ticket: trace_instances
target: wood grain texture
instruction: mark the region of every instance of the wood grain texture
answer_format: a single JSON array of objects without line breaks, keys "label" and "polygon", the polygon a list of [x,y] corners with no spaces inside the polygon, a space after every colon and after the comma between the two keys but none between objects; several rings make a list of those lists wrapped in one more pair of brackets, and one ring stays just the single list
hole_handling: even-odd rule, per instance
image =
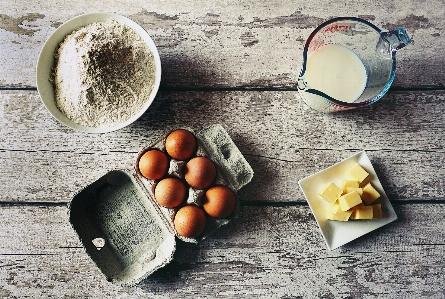
[{"label": "wood grain texture", "polygon": [[112,151],[138,151],[142,143],[155,141],[165,131],[178,126],[185,126],[197,130],[214,123],[222,123],[244,153],[268,156],[275,156],[279,159],[285,159],[294,154],[295,149],[355,149],[415,151],[444,151],[444,142],[441,133],[444,129],[445,116],[442,112],[445,108],[443,91],[431,91],[390,92],[377,103],[362,109],[330,114],[320,113],[309,108],[302,102],[298,92],[266,91],[200,92],[160,92],[147,112],[132,125],[118,131],[105,134],[86,134],[69,129],[52,118],[43,105],[36,91],[4,91],[0,92],[0,130],[2,147],[12,150],[38,151],[42,150],[61,151],[82,151],[106,153]]},{"label": "wood grain texture", "polygon": [[[445,298],[444,230],[445,186],[445,117],[443,33],[445,25],[443,1],[385,1],[381,0],[325,1],[259,1],[239,0],[217,1],[113,1],[105,6],[103,1],[69,0],[63,1],[3,0],[0,12],[0,184],[0,298],[383,298]],[[254,179],[237,194],[242,203],[235,220],[196,246],[179,242],[174,261],[134,287],[119,287],[108,283],[86,254],[68,220],[68,202],[79,191],[112,169],[132,169],[137,155],[143,148],[152,144],[170,129],[181,127],[197,130],[215,123],[223,125],[255,171]],[[148,111],[131,126],[112,133],[95,135],[75,132],[55,121],[45,109],[36,90],[36,62],[46,39],[64,22],[80,14],[103,11],[108,11],[129,17],[144,27],[153,38],[160,53],[163,70],[161,91]],[[397,53],[397,74],[391,91],[379,102],[365,109],[332,114],[323,114],[312,110],[302,103],[295,87],[302,59],[302,50],[306,39],[316,26],[335,16],[359,16],[386,30],[405,25],[415,43]],[[352,155],[365,149],[399,218],[394,222],[333,251],[328,250],[297,181]]]},{"label": "wood grain texture", "polygon": [[[58,152],[15,152],[0,150],[1,172],[0,183],[3,187],[0,196],[0,201],[9,202],[69,202],[76,193],[99,178],[109,171],[115,169],[133,169],[137,153],[112,152],[107,154]],[[325,150],[319,151],[306,149],[299,151],[297,160],[281,160],[260,156],[245,155],[246,158],[253,168],[255,174],[251,183],[241,189],[238,194],[240,199],[247,202],[305,202],[304,198],[297,181],[356,153],[356,150]],[[445,199],[443,158],[443,153],[422,152],[367,151],[368,155],[388,196],[392,200],[425,201]]]},{"label": "wood grain texture", "polygon": [[[444,38],[440,28],[445,26],[441,4],[435,0],[419,1],[341,1],[334,4],[330,1],[271,1],[256,3],[247,0],[239,1],[226,1],[222,3],[177,0],[173,1],[141,1],[130,4],[125,1],[114,2],[107,5],[106,11],[113,12],[129,17],[144,27],[153,38],[159,50],[163,67],[162,88],[255,88],[259,87],[278,88],[294,88],[301,64],[304,42],[311,32],[321,23],[335,16],[358,16],[370,21],[383,29],[388,30],[404,25],[416,42],[397,54],[398,60],[397,75],[393,86],[400,87],[429,87],[442,88],[444,84],[444,75],[441,67],[444,63],[443,50]],[[64,22],[80,14],[104,11],[103,2],[99,1],[23,1],[7,0],[2,2],[2,10],[0,14],[0,40],[2,45],[0,49],[0,87],[36,87],[35,68],[39,53],[49,35]]]},{"label": "wood grain texture", "polygon": [[173,262],[134,287],[119,287],[108,283],[86,254],[69,224],[66,207],[24,206],[1,206],[0,213],[3,224],[0,234],[0,295],[8,297],[85,298],[138,298],[142,297],[175,298],[253,297],[264,298],[417,298],[421,297],[442,298],[445,294],[443,273],[444,237],[443,204],[399,205],[394,206],[400,219],[332,252],[327,249],[308,206],[278,207],[243,207],[234,221],[197,246],[180,243]]},{"label": "wood grain texture", "polygon": [[[294,92],[264,92],[256,91],[234,92],[164,92],[159,94],[154,104],[144,116],[130,127],[107,134],[85,134],[73,131],[56,122],[45,109],[35,91],[1,91],[0,111],[3,116],[0,120],[0,184],[4,186],[0,201],[12,201],[29,202],[36,201],[67,202],[78,191],[112,169],[133,169],[137,154],[152,144],[171,128],[188,127],[194,130],[216,123],[222,123],[255,171],[255,175],[252,182],[240,191],[240,197],[246,201],[285,202],[304,201],[297,181],[344,159],[361,150],[366,150],[390,199],[395,200],[441,200],[445,198],[444,170],[445,154],[445,142],[443,138],[445,101],[442,92],[391,92],[375,105],[364,109],[336,114],[323,114],[310,109],[300,102],[298,94]],[[21,182],[21,187],[17,188],[17,182]]]}]

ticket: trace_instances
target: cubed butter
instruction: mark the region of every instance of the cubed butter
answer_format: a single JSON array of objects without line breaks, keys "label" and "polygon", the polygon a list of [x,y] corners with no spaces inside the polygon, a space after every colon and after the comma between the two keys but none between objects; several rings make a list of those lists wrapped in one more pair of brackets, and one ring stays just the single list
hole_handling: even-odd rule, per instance
[{"label": "cubed butter", "polygon": [[374,210],[373,206],[367,206],[362,204],[355,207],[354,206],[353,212],[351,216],[351,219],[373,219],[373,210]]},{"label": "cubed butter", "polygon": [[355,179],[360,183],[362,182],[368,177],[369,173],[364,170],[362,166],[360,164],[356,163],[349,171],[347,174],[351,177]]},{"label": "cubed butter", "polygon": [[362,203],[362,200],[360,196],[357,192],[353,191],[351,192],[346,194],[338,198],[339,202],[342,211],[346,211],[359,204]]},{"label": "cubed butter", "polygon": [[337,205],[338,207],[339,205],[338,199],[333,203],[329,204],[328,209],[329,212],[335,214],[334,211],[335,213],[337,209]]},{"label": "cubed butter", "polygon": [[363,192],[362,188],[356,187],[358,188],[352,187],[347,187],[346,190],[345,194],[346,193],[348,193],[354,191],[358,193],[360,195],[364,194],[363,193]]},{"label": "cubed butter", "polygon": [[330,205],[329,209],[328,209],[330,213],[336,216],[340,219],[333,219],[331,220],[348,221],[352,213],[352,209],[346,211],[342,211],[341,207],[338,201],[336,201],[336,202]]},{"label": "cubed butter", "polygon": [[327,218],[329,220],[344,221],[343,219],[336,215],[331,213],[331,211],[330,213],[328,209]]},{"label": "cubed butter", "polygon": [[370,204],[380,197],[380,195],[378,191],[370,184],[372,183],[368,183],[362,188],[363,192],[362,196],[361,194],[362,199],[365,203],[369,205]]},{"label": "cubed butter", "polygon": [[365,205],[362,203],[360,204],[355,206],[351,209],[352,211],[352,215],[351,213],[350,219],[356,219],[356,212],[359,207]]},{"label": "cubed butter", "polygon": [[382,218],[382,213],[381,204],[374,204],[373,206],[372,204],[373,210],[373,218]]},{"label": "cubed butter", "polygon": [[319,194],[322,198],[331,203],[334,203],[337,199],[343,193],[342,189],[337,186],[334,183],[330,182],[325,185],[325,186],[321,191]]},{"label": "cubed butter", "polygon": [[341,188],[340,188],[332,182],[327,183],[319,194],[324,199],[329,203],[326,213],[326,218],[330,220],[343,221],[347,221],[350,219],[375,219],[382,218],[382,208],[381,204],[371,204],[380,197],[379,192],[371,185],[369,173],[359,164],[357,163],[346,173],[350,178],[341,180]]},{"label": "cubed butter", "polygon": [[359,187],[359,182],[356,180],[342,180],[341,182],[341,186],[344,193],[348,193],[346,189],[350,187],[357,188]]}]

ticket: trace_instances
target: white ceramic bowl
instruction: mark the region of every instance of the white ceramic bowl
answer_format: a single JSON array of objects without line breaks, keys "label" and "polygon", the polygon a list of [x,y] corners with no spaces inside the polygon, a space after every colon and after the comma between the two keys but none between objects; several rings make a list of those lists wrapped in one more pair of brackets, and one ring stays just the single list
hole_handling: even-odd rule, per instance
[{"label": "white ceramic bowl", "polygon": [[[51,114],[60,122],[69,127],[83,132],[92,133],[102,133],[114,131],[124,127],[132,123],[145,113],[153,101],[159,88],[161,77],[161,64],[159,54],[153,41],[146,31],[139,25],[126,17],[111,13],[92,13],[78,16],[61,25],[49,38],[42,49],[37,64],[37,89],[44,104]],[[120,23],[128,26],[135,30],[146,42],[153,54],[156,68],[155,72],[155,80],[152,91],[143,108],[136,114],[126,121],[117,125],[110,127],[88,127],[75,123],[63,114],[56,106],[54,95],[54,88],[50,80],[52,69],[54,65],[54,53],[60,42],[63,41],[66,35],[79,28],[95,22],[109,21],[107,20],[114,20]]]},{"label": "white ceramic bowl", "polygon": [[[325,240],[327,247],[332,250],[360,237],[397,219],[397,216],[379,180],[371,162],[365,151],[361,151],[356,154],[317,173],[303,179],[298,182],[304,194]],[[327,220],[326,216],[327,202],[320,197],[318,193],[327,182],[332,182],[338,186],[346,173],[357,162],[369,173],[372,185],[379,193],[381,197],[374,202],[382,204],[382,218],[370,220],[336,221]]]}]

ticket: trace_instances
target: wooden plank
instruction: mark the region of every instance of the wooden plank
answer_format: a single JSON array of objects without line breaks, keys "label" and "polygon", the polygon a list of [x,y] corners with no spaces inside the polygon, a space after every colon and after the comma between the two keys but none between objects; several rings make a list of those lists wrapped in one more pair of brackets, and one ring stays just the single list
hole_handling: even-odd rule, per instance
[{"label": "wooden plank", "polygon": [[0,195],[0,201],[36,201],[67,202],[78,191],[112,169],[133,169],[138,152],[150,145],[169,129],[186,126],[196,130],[214,123],[222,123],[254,169],[255,175],[251,183],[240,191],[240,197],[246,201],[291,202],[304,200],[298,186],[297,181],[342,160],[361,150],[366,150],[389,197],[394,200],[432,200],[445,198],[445,186],[443,182],[445,170],[442,166],[445,161],[443,133],[444,129],[444,95],[440,92],[391,92],[380,102],[366,109],[337,114],[325,114],[314,111],[302,104],[296,92],[164,92],[159,95],[153,107],[132,126],[109,134],[87,134],[75,132],[54,121],[44,107],[35,91],[1,91],[0,96],[0,161],[0,185],[4,186]]},{"label": "wooden plank", "polygon": [[68,298],[91,297],[112,298],[123,297],[155,297],[204,298],[240,296],[272,298],[295,297],[311,298],[316,297],[352,297],[417,298],[421,297],[440,298],[445,294],[443,273],[445,267],[443,263],[445,235],[443,229],[445,222],[441,212],[445,207],[442,203],[421,205],[395,205],[399,220],[333,251],[327,250],[308,206],[278,207],[243,207],[236,219],[197,246],[180,243],[173,262],[134,287],[118,287],[107,282],[83,250],[67,219],[67,209],[63,207],[27,206],[1,206],[0,217],[3,222],[0,238],[0,294],[7,297],[63,297]]},{"label": "wooden plank", "polygon": [[327,150],[332,149],[352,149],[419,151],[444,151],[444,141],[440,132],[444,131],[445,105],[443,91],[394,92],[388,93],[384,98],[375,104],[358,110],[327,114],[312,110],[303,103],[298,92],[266,91],[211,92],[161,92],[147,112],[131,126],[108,134],[86,134],[69,129],[53,119],[42,103],[36,91],[2,91],[0,93],[0,132],[2,148],[9,150],[90,152],[101,153],[113,151],[133,152],[139,150],[144,143],[156,141],[162,133],[176,127],[183,126],[198,130],[211,124],[220,123],[226,127],[232,137],[245,153],[274,157],[285,160],[294,155],[296,150],[311,149]]},{"label": "wooden plank", "polygon": [[[301,64],[304,42],[315,27],[334,16],[357,16],[369,20],[386,31],[402,25],[406,26],[411,36],[419,41],[398,53],[398,72],[394,85],[400,87],[443,87],[444,77],[441,67],[444,63],[442,52],[444,37],[440,30],[445,24],[443,13],[436,1],[402,1],[389,4],[382,0],[352,1],[346,5],[333,5],[326,1],[307,1],[296,4],[292,1],[269,1],[253,5],[249,0],[220,2],[216,1],[192,6],[189,1],[176,0],[167,2],[146,1],[131,5],[118,2],[109,4],[106,10],[127,16],[143,26],[153,38],[159,49],[163,66],[162,88],[237,87],[255,87],[294,88]],[[2,44],[0,59],[0,87],[36,87],[35,68],[39,53],[50,34],[64,22],[80,14],[105,10],[101,1],[80,0],[70,4],[50,2],[5,0],[0,15],[0,39]]]},{"label": "wooden plank", "polygon": [[[113,169],[133,169],[137,153],[114,152],[101,154],[97,153],[45,152],[6,151],[0,150],[1,186],[0,201],[11,202],[40,202],[48,200],[52,202],[68,202],[79,191]],[[255,173],[252,182],[240,190],[238,194],[240,199],[247,202],[305,202],[304,197],[298,185],[298,180],[332,165],[358,152],[354,150],[328,150],[306,149],[299,150],[294,160],[281,160],[269,157],[246,154],[246,158],[251,165]],[[443,168],[444,158],[444,153],[410,151],[406,152],[376,150],[367,152],[388,197],[392,200],[445,200],[445,187],[443,183],[445,172]]]}]

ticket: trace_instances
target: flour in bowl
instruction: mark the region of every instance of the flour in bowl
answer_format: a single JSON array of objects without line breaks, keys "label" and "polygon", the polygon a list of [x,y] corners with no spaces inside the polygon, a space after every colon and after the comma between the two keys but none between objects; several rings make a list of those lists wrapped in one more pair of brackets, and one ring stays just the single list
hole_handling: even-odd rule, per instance
[{"label": "flour in bowl", "polygon": [[111,20],[104,22],[96,22],[81,28],[67,35],[54,54],[56,60],[51,79],[54,86],[56,106],[70,119],[78,124],[90,127],[111,127],[123,123],[140,111],[149,98],[155,82],[155,63],[153,54],[147,44],[136,31],[126,25]]}]

